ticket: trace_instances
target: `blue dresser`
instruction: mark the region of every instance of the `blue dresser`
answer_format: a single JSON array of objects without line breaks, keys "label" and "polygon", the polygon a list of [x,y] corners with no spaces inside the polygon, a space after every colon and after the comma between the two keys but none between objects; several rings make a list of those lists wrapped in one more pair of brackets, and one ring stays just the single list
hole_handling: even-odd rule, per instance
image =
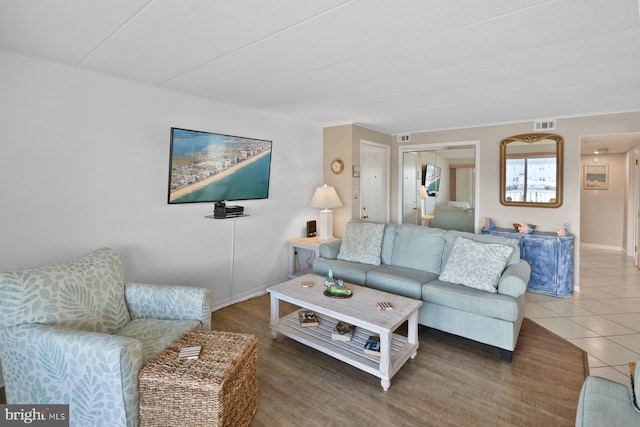
[{"label": "blue dresser", "polygon": [[559,237],[556,233],[535,231],[531,234],[522,234],[506,228],[495,228],[491,230],[482,229],[481,233],[511,238],[518,239],[522,259],[526,260],[531,265],[531,275],[527,291],[558,297],[571,297],[573,293],[574,243],[574,236]]}]

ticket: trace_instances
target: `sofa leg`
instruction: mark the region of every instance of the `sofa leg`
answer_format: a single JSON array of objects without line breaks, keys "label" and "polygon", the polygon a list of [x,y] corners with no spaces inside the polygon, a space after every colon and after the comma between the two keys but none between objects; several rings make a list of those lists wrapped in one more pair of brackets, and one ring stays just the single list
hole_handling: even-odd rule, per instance
[{"label": "sofa leg", "polygon": [[507,350],[503,349],[500,349],[500,355],[501,361],[508,363],[511,363],[512,359],[512,351]]}]

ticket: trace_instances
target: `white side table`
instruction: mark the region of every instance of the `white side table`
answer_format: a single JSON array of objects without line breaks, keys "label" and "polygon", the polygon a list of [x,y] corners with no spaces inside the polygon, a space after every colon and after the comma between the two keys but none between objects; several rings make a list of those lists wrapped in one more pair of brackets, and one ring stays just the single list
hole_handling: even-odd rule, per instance
[{"label": "white side table", "polygon": [[308,269],[296,272],[296,255],[297,249],[301,249],[308,250],[313,252],[313,256],[318,257],[320,244],[325,243],[316,237],[302,237],[298,238],[292,238],[287,240],[289,248],[289,278],[293,278],[299,275],[309,273]]}]

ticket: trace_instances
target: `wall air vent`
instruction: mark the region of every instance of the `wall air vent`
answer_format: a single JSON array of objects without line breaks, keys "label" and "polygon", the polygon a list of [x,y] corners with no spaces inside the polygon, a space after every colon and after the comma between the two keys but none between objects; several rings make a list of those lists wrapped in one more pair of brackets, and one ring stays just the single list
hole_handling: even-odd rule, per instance
[{"label": "wall air vent", "polygon": [[398,134],[397,137],[397,143],[405,143],[410,142],[410,134]]},{"label": "wall air vent", "polygon": [[548,119],[546,120],[534,121],[534,131],[538,132],[541,131],[555,130],[556,128],[556,120],[554,119]]}]

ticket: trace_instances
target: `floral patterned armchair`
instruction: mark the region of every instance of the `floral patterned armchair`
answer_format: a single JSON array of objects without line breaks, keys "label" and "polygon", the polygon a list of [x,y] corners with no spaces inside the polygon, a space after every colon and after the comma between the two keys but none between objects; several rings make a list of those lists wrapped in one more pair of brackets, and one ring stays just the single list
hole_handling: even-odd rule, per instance
[{"label": "floral patterned armchair", "polygon": [[101,248],[79,258],[53,265],[0,273],[0,359],[5,382],[7,403],[26,404],[69,404],[71,426],[137,426],[139,406],[138,387],[138,370],[172,342],[192,328],[211,328],[211,293],[209,289],[175,286],[162,286],[126,283],[121,262],[113,249]]}]

